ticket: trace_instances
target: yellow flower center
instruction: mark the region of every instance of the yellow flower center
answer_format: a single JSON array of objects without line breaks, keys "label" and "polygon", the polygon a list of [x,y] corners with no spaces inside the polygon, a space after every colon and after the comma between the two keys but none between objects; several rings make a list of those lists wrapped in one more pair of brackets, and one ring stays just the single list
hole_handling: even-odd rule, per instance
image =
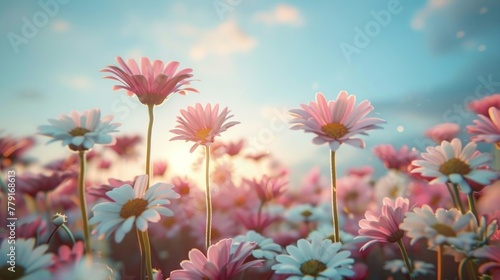
[{"label": "yellow flower center", "polygon": [[301,211],[301,215],[306,218],[310,217],[313,213],[312,212],[308,210],[304,210],[302,213]]},{"label": "yellow flower center", "polygon": [[345,135],[349,132],[347,128],[342,124],[338,123],[328,123],[330,124],[323,125],[321,128],[322,131],[329,137],[334,139],[338,139]]},{"label": "yellow flower center", "polygon": [[69,130],[69,134],[75,137],[77,136],[81,136],[85,135],[85,134],[90,132],[90,130],[80,127],[77,127],[73,128],[70,132]]},{"label": "yellow flower center", "polygon": [[125,203],[120,211],[120,216],[125,219],[126,219],[132,216],[139,216],[144,212],[146,208],[148,203],[146,200],[140,198],[137,198],[130,200]]},{"label": "yellow flower center", "polygon": [[439,167],[439,171],[443,174],[445,175],[456,174],[464,175],[468,174],[471,170],[470,166],[468,164],[461,160],[457,158],[452,158],[444,163]]},{"label": "yellow flower center", "polygon": [[317,260],[309,260],[301,265],[300,269],[303,274],[315,277],[319,276],[319,274],[327,268],[325,264]]},{"label": "yellow flower center", "polygon": [[210,128],[206,128],[202,129],[196,132],[196,137],[202,140],[205,140],[208,136],[210,134],[211,130]]},{"label": "yellow flower center", "polygon": [[447,237],[456,237],[456,232],[449,226],[445,224],[438,223],[433,225],[432,228],[436,230],[438,233]]}]

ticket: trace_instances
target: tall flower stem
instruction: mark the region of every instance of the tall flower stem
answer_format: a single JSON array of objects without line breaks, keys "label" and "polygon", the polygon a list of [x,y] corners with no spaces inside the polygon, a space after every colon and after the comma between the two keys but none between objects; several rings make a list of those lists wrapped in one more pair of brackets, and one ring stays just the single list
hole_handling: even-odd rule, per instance
[{"label": "tall flower stem", "polygon": [[331,176],[332,190],[331,188],[332,199],[331,203],[332,209],[333,222],[334,232],[334,236],[335,242],[340,242],[340,238],[339,219],[338,215],[337,198],[337,189],[336,174],[336,170],[335,151],[331,150],[330,151],[330,158]]},{"label": "tall flower stem", "polygon": [[207,248],[207,251],[211,244],[211,234],[212,212],[212,208],[211,197],[209,181],[209,165],[210,151],[209,146],[205,146],[205,154],[206,168],[205,172],[206,193],[206,229],[205,234],[206,240],[205,239],[206,250]]},{"label": "tall flower stem", "polygon": [[477,213],[475,199],[473,193],[473,191],[471,191],[471,192],[467,194],[469,209],[474,215],[475,216],[477,221],[479,222],[478,216]]},{"label": "tall flower stem", "polygon": [[397,242],[399,247],[404,261],[407,268],[410,279],[413,280],[413,268],[411,262],[409,258],[406,250],[402,241],[402,239],[399,239]]},{"label": "tall flower stem", "polygon": [[437,252],[436,250],[437,256],[437,280],[442,280],[442,271],[443,267],[442,267],[443,249],[442,245],[438,245],[437,248]]},{"label": "tall flower stem", "polygon": [[455,193],[453,188],[452,183],[448,183],[446,184],[451,197],[452,197],[453,203],[455,208],[460,209],[459,206],[459,201],[458,203],[459,197],[458,199]]},{"label": "tall flower stem", "polygon": [[[151,253],[151,249],[148,235],[147,231],[142,232],[144,231],[137,230],[139,238],[143,241],[139,243],[141,244],[139,245],[143,245],[143,261],[144,261],[147,278],[148,279],[153,279],[152,262]],[[144,274],[142,274],[141,277],[144,277]]]},{"label": "tall flower stem", "polygon": [[457,201],[457,205],[463,215],[464,214],[466,213],[464,206],[462,205],[462,201],[461,201],[459,193],[458,186],[457,184],[452,184],[452,188],[454,195],[455,196]]},{"label": "tall flower stem", "polygon": [[149,187],[149,183],[151,176],[151,158],[151,147],[152,131],[154,119],[154,115],[153,108],[154,110],[154,105],[148,105],[149,122],[148,127],[147,135],[146,152],[146,173],[148,176],[148,183],[147,183],[145,191],[147,191]]},{"label": "tall flower stem", "polygon": [[82,150],[78,152],[80,164],[80,170],[78,182],[78,187],[80,206],[83,223],[83,227],[85,243],[85,249],[87,254],[92,255],[91,247],[90,234],[88,223],[88,218],[86,201],[85,188],[85,178],[86,162],[85,151]]}]

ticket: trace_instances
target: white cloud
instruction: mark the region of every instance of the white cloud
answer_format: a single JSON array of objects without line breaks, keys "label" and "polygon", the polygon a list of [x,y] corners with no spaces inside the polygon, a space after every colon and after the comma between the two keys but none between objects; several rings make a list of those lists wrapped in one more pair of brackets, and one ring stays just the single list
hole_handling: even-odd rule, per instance
[{"label": "white cloud", "polygon": [[78,90],[86,90],[90,88],[91,86],[91,82],[89,78],[85,76],[63,76],[59,79],[61,83],[62,84],[68,87]]},{"label": "white cloud", "polygon": [[67,32],[70,28],[70,26],[69,22],[62,20],[58,20],[54,22],[51,27],[52,27],[52,30],[56,32],[61,33]]},{"label": "white cloud", "polygon": [[298,9],[292,6],[284,4],[278,4],[273,10],[269,11],[260,12],[254,15],[254,20],[265,23],[269,25],[274,25],[279,24],[295,26],[300,26],[303,24],[303,20]]},{"label": "white cloud", "polygon": [[246,52],[252,49],[256,46],[257,40],[244,32],[240,28],[235,20],[228,20],[215,27],[214,29],[204,31],[200,40],[194,43],[190,50],[190,55],[192,59],[197,60],[202,59],[209,55],[226,56],[240,52]]}]

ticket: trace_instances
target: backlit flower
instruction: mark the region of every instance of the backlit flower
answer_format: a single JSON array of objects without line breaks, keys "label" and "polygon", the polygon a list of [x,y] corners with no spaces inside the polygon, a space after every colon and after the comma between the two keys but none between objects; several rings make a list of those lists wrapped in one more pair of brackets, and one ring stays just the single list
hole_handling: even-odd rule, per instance
[{"label": "backlit flower", "polygon": [[391,144],[383,144],[373,147],[373,153],[383,162],[384,166],[388,169],[392,169],[402,171],[406,171],[408,166],[413,160],[417,159],[418,155],[417,155],[416,151],[409,150],[409,148],[405,145],[402,146],[400,150],[396,150]]},{"label": "backlit flower", "polygon": [[[0,279],[8,279],[31,280],[52,279],[48,269],[52,262],[52,254],[46,252],[49,246],[45,245],[35,246],[35,239],[23,239],[19,238],[15,240],[15,245],[8,243],[9,239],[4,239],[1,244],[0,249],[1,254],[0,255]],[[13,261],[9,254],[14,256]],[[16,247],[14,251],[11,250],[12,247]]]},{"label": "backlit flower", "polygon": [[10,135],[0,137],[0,170],[10,167],[14,164],[19,162],[23,163],[25,160],[23,157],[27,150],[28,150],[35,145],[35,140],[31,137],[15,138]]},{"label": "backlit flower", "polygon": [[57,119],[49,119],[50,125],[41,125],[38,129],[40,134],[54,138],[47,143],[62,141],[63,146],[68,145],[71,150],[78,151],[91,149],[96,144],[109,144],[113,143],[114,139],[109,133],[118,131],[115,129],[121,124],[115,123],[111,123],[113,116],[109,115],[104,117],[101,120],[101,111],[98,109],[92,109],[81,113],[73,111],[68,115],[63,114]]},{"label": "backlit flower", "polygon": [[458,124],[452,123],[443,123],[434,126],[428,129],[425,133],[425,135],[435,142],[435,143],[439,145],[442,141],[450,141],[456,137],[460,132],[460,127]]},{"label": "backlit flower", "polygon": [[115,59],[121,67],[111,65],[101,71],[113,74],[104,78],[116,80],[122,84],[113,86],[113,90],[118,90],[122,89],[126,90],[128,95],[136,95],[141,103],[148,105],[160,105],[174,93],[178,93],[184,95],[188,92],[198,92],[195,88],[185,87],[193,80],[189,80],[192,76],[192,69],[187,68],[177,71],[180,63],[174,61],[167,64],[159,60],[151,62],[147,57],[142,57],[140,68],[135,60],[128,59],[126,64],[120,56]]},{"label": "backlit flower", "polygon": [[481,99],[472,101],[468,104],[468,109],[469,109],[475,113],[487,116],[489,108],[494,107],[500,109],[500,93],[495,93],[497,94],[488,95]]},{"label": "backlit flower", "polygon": [[254,179],[250,180],[243,178],[244,182],[249,185],[250,189],[256,192],[259,198],[262,202],[266,202],[276,198],[281,195],[284,191],[284,186],[288,183],[279,177],[270,177],[264,174],[260,180]]},{"label": "backlit flower", "polygon": [[181,197],[172,190],[173,185],[162,183],[158,183],[152,186],[145,192],[148,179],[148,175],[141,175],[136,180],[133,188],[127,184],[121,186],[106,193],[114,202],[107,202],[96,205],[93,209],[94,215],[88,223],[97,225],[94,230],[99,235],[105,234],[106,236],[110,236],[112,232],[116,230],[115,237],[116,242],[121,242],[126,234],[131,230],[134,225],[141,231],[146,231],[148,228],[148,222],[157,222],[161,219],[160,215],[167,216],[172,216],[174,212],[162,205],[170,204],[170,200]]},{"label": "backlit flower", "polygon": [[435,213],[427,204],[420,208],[414,208],[412,212],[408,212],[403,222],[400,226],[401,229],[406,231],[407,236],[411,238],[411,242],[412,246],[418,240],[423,238],[427,239],[428,247],[432,250],[436,245],[449,244],[462,232],[467,230],[470,226],[471,221],[474,219],[474,215],[470,211],[462,215],[458,209],[453,209],[447,210],[440,207]]},{"label": "backlit flower", "polygon": [[473,120],[474,125],[467,126],[467,132],[472,135],[471,140],[477,142],[494,143],[499,150],[500,148],[500,108],[491,107],[488,112],[489,112],[489,117],[482,115],[478,115],[479,119]]},{"label": "backlit flower", "polygon": [[185,260],[180,263],[182,269],[172,271],[170,275],[170,280],[189,280],[218,279],[230,279],[247,269],[253,267],[258,267],[262,266],[262,260],[254,260],[245,262],[252,252],[256,245],[255,243],[242,242],[233,250],[231,250],[233,242],[231,239],[224,239],[209,247],[206,256],[199,249],[193,249],[189,251],[189,260]]},{"label": "backlit flower", "polygon": [[124,159],[133,159],[138,158],[139,154],[136,147],[142,140],[141,136],[137,135],[130,136],[126,135],[122,135],[124,136],[117,136],[114,145],[109,146],[109,148],[115,152],[116,154]]},{"label": "backlit flower", "polygon": [[366,135],[369,130],[381,128],[378,124],[386,123],[385,121],[377,118],[364,118],[373,110],[373,106],[366,100],[355,106],[356,98],[354,95],[350,95],[345,91],[341,91],[335,100],[327,101],[322,93],[316,93],[316,102],[309,102],[309,105],[301,104],[302,109],[297,109],[289,110],[293,117],[290,122],[294,125],[290,128],[295,130],[302,129],[306,132],[311,132],[317,135],[313,140],[313,144],[320,144],[329,143],[330,150],[335,151],[344,143],[357,147],[364,148],[365,144],[363,140],[353,137],[357,134]]},{"label": "backlit flower", "polygon": [[423,160],[416,160],[412,162],[417,168],[413,169],[412,172],[418,172],[425,176],[435,178],[429,183],[444,183],[449,182],[460,185],[461,192],[470,193],[472,190],[466,179],[483,184],[488,184],[500,175],[496,172],[479,168],[493,160],[490,154],[476,152],[476,144],[473,142],[468,143],[462,150],[462,142],[458,138],[454,138],[451,142],[443,141],[440,146],[432,147],[427,147],[427,153],[421,153]]},{"label": "backlit flower", "polygon": [[178,115],[177,120],[178,124],[175,129],[169,131],[177,135],[169,140],[182,140],[195,142],[190,151],[191,153],[200,145],[208,146],[214,142],[214,138],[231,127],[240,123],[235,121],[225,122],[234,115],[228,115],[230,111],[226,107],[219,113],[219,104],[217,104],[212,108],[211,104],[207,104],[204,109],[201,104],[197,103],[194,107],[190,106],[186,109],[180,110],[182,117]]},{"label": "backlit flower", "polygon": [[404,232],[399,227],[409,209],[409,200],[399,197],[394,201],[388,198],[384,198],[380,216],[370,211],[365,212],[365,219],[360,220],[359,223],[360,228],[359,233],[360,237],[371,239],[360,250],[364,250],[372,244],[377,242],[386,243],[394,243],[401,239],[404,235]]},{"label": "backlit flower", "polygon": [[276,257],[277,264],[273,265],[272,268],[276,274],[282,274],[289,275],[288,279],[297,280],[304,279],[302,280],[327,279],[340,280],[344,277],[354,276],[354,272],[348,267],[355,262],[350,256],[350,251],[340,251],[341,243],[333,243],[328,239],[323,239],[316,238],[309,242],[305,239],[301,239],[297,242],[297,246],[292,245],[286,246],[287,254],[281,254]]}]

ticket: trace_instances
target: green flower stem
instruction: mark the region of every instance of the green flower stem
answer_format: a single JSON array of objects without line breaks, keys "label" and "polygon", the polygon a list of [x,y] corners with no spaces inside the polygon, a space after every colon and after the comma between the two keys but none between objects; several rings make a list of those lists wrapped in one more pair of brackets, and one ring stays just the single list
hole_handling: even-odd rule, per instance
[{"label": "green flower stem", "polygon": [[401,238],[397,242],[399,247],[404,261],[408,271],[408,274],[411,280],[413,280],[413,269],[412,265]]},{"label": "green flower stem", "polygon": [[443,249],[443,245],[438,245],[437,248],[437,252],[436,250],[437,256],[437,280],[442,280],[442,267]]},{"label": "green flower stem", "polygon": [[206,171],[205,169],[206,189],[206,228],[205,235],[206,239],[205,242],[207,251],[211,244],[211,234],[212,212],[212,208],[211,197],[209,181],[209,165],[210,151],[209,146],[206,146],[205,149]]},{"label": "green flower stem", "polygon": [[478,279],[477,270],[477,269],[472,258],[464,258],[459,264],[458,270],[459,274],[459,280]]},{"label": "green flower stem", "polygon": [[147,191],[149,187],[149,183],[151,180],[151,164],[150,160],[151,154],[151,145],[152,131],[154,119],[154,115],[153,108],[154,110],[154,105],[148,105],[149,122],[148,127],[146,149],[146,173],[148,176],[148,182],[147,182],[145,191]]},{"label": "green flower stem", "polygon": [[66,232],[70,239],[73,246],[75,243],[75,239],[72,233],[68,227],[64,224],[58,226],[57,225],[51,233],[49,237],[46,242],[47,246],[51,241],[53,237],[54,237],[56,232],[57,232],[59,228],[61,228]]},{"label": "green flower stem", "polygon": [[43,193],[45,194],[45,200],[44,198],[45,202],[46,214],[47,221],[50,222],[51,220],[50,210],[51,208],[51,203],[50,199],[49,194],[48,192]]},{"label": "green flower stem", "polygon": [[335,151],[331,150],[330,156],[331,178],[332,188],[331,192],[332,196],[332,202],[331,200],[332,210],[333,222],[334,232],[334,236],[335,242],[340,242],[340,238],[339,219],[338,215],[337,198],[337,191],[336,172]]},{"label": "green flower stem", "polygon": [[457,203],[460,210],[462,214],[465,214],[466,212],[464,206],[462,205],[462,201],[461,201],[459,193],[458,186],[457,184],[452,184],[452,186],[453,192],[456,197]]},{"label": "green flower stem", "polygon": [[85,245],[85,250],[88,255],[92,254],[91,248],[90,233],[88,223],[87,207],[86,203],[85,188],[85,174],[86,162],[85,151],[78,151],[80,163],[80,170],[78,182],[78,188],[81,212],[83,224],[84,237]]},{"label": "green flower stem", "polygon": [[452,183],[448,183],[446,184],[451,197],[452,197],[453,203],[455,208],[460,209],[459,207],[459,203],[456,195],[453,189]]},{"label": "green flower stem", "polygon": [[479,221],[477,213],[475,199],[473,193],[473,191],[471,191],[471,192],[467,194],[469,209],[474,215],[475,216],[478,223],[479,223]]},{"label": "green flower stem", "polygon": [[72,243],[73,246],[76,242],[74,236],[69,228],[64,224],[62,224],[61,227],[67,234],[69,237]]},{"label": "green flower stem", "polygon": [[[152,263],[151,254],[151,249],[148,235],[147,231],[142,232],[138,230],[138,234],[142,240],[144,256],[145,269],[146,271],[147,279],[153,279]],[[144,276],[144,274],[141,275]]]}]

